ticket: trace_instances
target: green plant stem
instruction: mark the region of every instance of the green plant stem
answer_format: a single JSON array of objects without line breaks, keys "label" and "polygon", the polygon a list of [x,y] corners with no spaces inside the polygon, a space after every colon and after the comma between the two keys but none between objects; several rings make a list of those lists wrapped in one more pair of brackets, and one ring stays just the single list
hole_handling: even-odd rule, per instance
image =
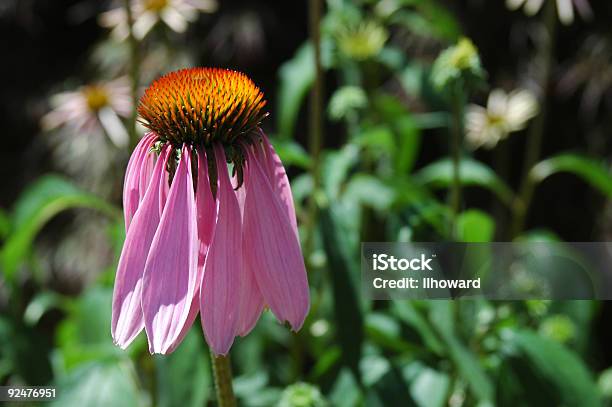
[{"label": "green plant stem", "polygon": [[547,96],[549,85],[556,41],[556,25],[557,19],[555,6],[555,2],[549,1],[545,7],[544,23],[546,31],[544,36],[541,40],[536,60],[542,67],[541,76],[539,80],[542,91],[540,114],[534,120],[529,132],[524,154],[524,163],[522,179],[519,189],[519,194],[513,205],[513,219],[511,233],[513,238],[516,238],[523,230],[525,226],[526,216],[532,200],[535,187],[534,183],[530,176],[530,172],[532,168],[537,162],[540,157],[545,128],[545,123],[547,115]]},{"label": "green plant stem", "polygon": [[456,221],[460,210],[461,202],[461,182],[460,173],[463,133],[463,111],[464,100],[463,91],[460,86],[455,86],[453,90],[451,105],[452,113],[451,136],[452,176],[452,180],[449,198],[449,203],[451,210],[451,216],[449,232],[453,239],[456,235]]},{"label": "green plant stem", "polygon": [[237,405],[232,386],[232,374],[229,356],[216,356],[211,351],[211,360],[218,405],[221,407],[234,407]]},{"label": "green plant stem", "polygon": [[139,45],[137,40],[134,35],[133,28],[133,23],[134,23],[130,1],[131,0],[124,0],[124,8],[126,12],[128,28],[128,42],[130,50],[129,75],[130,76],[131,88],[132,110],[128,125],[128,132],[130,140],[129,146],[130,150],[134,148],[138,142],[136,128],[137,112],[139,77],[139,67],[140,63],[139,58]]},{"label": "green plant stem", "polygon": [[310,95],[309,134],[309,152],[312,158],[312,166],[311,171],[313,179],[313,193],[310,198],[309,202],[308,231],[305,247],[307,255],[312,251],[316,229],[318,213],[317,197],[316,197],[320,184],[320,178],[321,154],[323,131],[322,125],[323,107],[323,70],[321,64],[321,47],[320,24],[322,9],[322,0],[309,0],[309,22],[310,38],[313,46],[314,54],[315,81]]}]

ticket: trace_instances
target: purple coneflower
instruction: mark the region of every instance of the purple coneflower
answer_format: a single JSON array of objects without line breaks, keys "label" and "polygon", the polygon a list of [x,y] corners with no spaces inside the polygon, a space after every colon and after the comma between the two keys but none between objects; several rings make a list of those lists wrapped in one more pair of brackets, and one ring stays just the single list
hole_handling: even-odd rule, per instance
[{"label": "purple coneflower", "polygon": [[291,191],[283,165],[259,124],[265,116],[263,94],[248,77],[235,71],[207,68],[194,68],[173,72],[158,79],[145,92],[138,109],[143,124],[151,130],[140,142],[132,155],[126,171],[123,200],[127,233],[118,267],[113,300],[112,333],[115,343],[125,349],[144,327],[151,353],[170,353],[177,347],[193,323],[199,310],[206,340],[215,354],[227,354],[236,335],[244,336],[252,330],[264,307],[268,306],[281,322],[288,321],[294,331],[301,327],[309,308],[309,294],[306,272],[301,252]]}]

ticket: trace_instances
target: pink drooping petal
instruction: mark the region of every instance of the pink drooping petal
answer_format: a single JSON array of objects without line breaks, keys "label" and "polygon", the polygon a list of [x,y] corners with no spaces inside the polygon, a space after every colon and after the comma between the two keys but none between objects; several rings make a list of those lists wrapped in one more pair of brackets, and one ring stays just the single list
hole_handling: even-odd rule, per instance
[{"label": "pink drooping petal", "polygon": [[202,284],[200,309],[203,329],[207,341],[211,349],[215,354],[222,355],[227,354],[232,344],[237,331],[239,300],[240,271],[242,266],[241,233],[241,218],[239,205],[229,177],[224,153],[222,147],[215,145],[215,154],[218,184],[216,198],[219,204],[218,219],[211,245],[206,259]]},{"label": "pink drooping petal", "polygon": [[[189,314],[181,332],[179,333],[178,338],[169,348],[166,353],[172,353],[180,345],[194,323],[196,318],[199,311],[200,294],[199,283],[201,283],[200,279],[196,288],[196,290],[190,306]],[[199,273],[199,280],[203,273]]]},{"label": "pink drooping petal", "polygon": [[252,267],[254,275],[265,301],[280,321],[288,321],[296,332],[301,327],[309,309],[309,292],[305,267],[298,240],[284,206],[274,193],[262,167],[251,150],[247,149],[248,156],[245,176],[246,196],[244,215],[244,247],[245,263]]},{"label": "pink drooping petal", "polygon": [[262,136],[265,152],[265,164],[268,168],[269,178],[272,189],[282,204],[294,230],[299,242],[299,239],[294,202],[289,182],[285,169],[279,157],[267,137],[262,132]]},{"label": "pink drooping petal", "polygon": [[[156,162],[157,157],[155,153],[149,149],[143,153],[144,154],[140,171],[139,194],[140,201],[142,201],[152,175],[152,172]],[[153,140],[151,144],[152,145],[155,140]]]},{"label": "pink drooping petal", "polygon": [[166,171],[160,181],[161,183],[159,191],[159,211],[160,217],[164,210],[169,192],[170,188],[170,174]]},{"label": "pink drooping petal", "polygon": [[198,268],[203,270],[205,259],[210,247],[214,233],[215,227],[217,222],[218,210],[217,203],[212,194],[209,178],[207,158],[204,149],[198,150],[198,173],[197,178],[196,201],[198,225],[198,238],[200,243],[199,250],[199,255]]},{"label": "pink drooping petal", "polygon": [[124,349],[129,345],[142,329],[144,325],[143,314],[141,306],[142,282],[146,260],[156,231],[160,221],[158,209],[159,190],[160,180],[165,172],[165,167],[169,152],[168,147],[162,153],[157,162],[152,175],[151,184],[133,218],[124,243],[118,266],[113,294],[112,317],[112,336],[115,343]]},{"label": "pink drooping petal", "polygon": [[205,152],[202,150],[198,150],[198,160],[197,185],[195,197],[197,216],[199,246],[196,284],[197,290],[191,304],[188,319],[175,344],[169,348],[168,353],[173,352],[178,344],[180,344],[188,332],[196,318],[200,308],[200,288],[203,275],[205,259],[209,249],[216,224],[217,210],[216,202],[213,197],[208,176],[208,169]]},{"label": "pink drooping petal", "polygon": [[241,270],[240,285],[240,297],[237,332],[238,335],[245,336],[253,329],[259,318],[264,308],[264,300],[256,281],[252,268],[245,262],[243,256],[243,266]]},{"label": "pink drooping petal", "polygon": [[[150,153],[149,151],[156,137],[153,133],[147,133],[140,141],[133,152],[128,163],[124,180],[123,199],[125,226],[127,232],[129,226],[138,207],[144,196],[148,182],[151,176],[154,164],[154,153]],[[143,174],[148,178],[145,180],[141,179]],[[146,170],[142,169],[146,166]]]},{"label": "pink drooping petal", "polygon": [[[239,309],[237,334],[241,336],[246,336],[254,327],[264,307],[264,302],[263,297],[258,287],[254,277],[252,267],[244,261],[243,255],[243,264],[240,271],[240,292],[239,296],[240,300]],[[238,187],[238,180],[235,176],[232,182],[239,205],[242,221],[244,218],[244,211],[246,196],[246,189],[244,186]]]},{"label": "pink drooping petal", "polygon": [[197,218],[191,166],[191,153],[188,147],[183,147],[181,158],[168,194],[166,203],[146,261],[143,283],[142,306],[150,352],[165,354],[176,347],[188,323],[192,314],[191,304],[197,291],[198,274],[197,269],[198,251]]}]

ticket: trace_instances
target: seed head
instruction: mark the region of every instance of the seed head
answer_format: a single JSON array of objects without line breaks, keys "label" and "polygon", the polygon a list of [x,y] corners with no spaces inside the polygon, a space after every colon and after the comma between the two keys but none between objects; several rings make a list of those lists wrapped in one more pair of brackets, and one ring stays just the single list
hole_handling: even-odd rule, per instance
[{"label": "seed head", "polygon": [[245,74],[236,71],[214,68],[191,68],[172,72],[156,80],[146,91],[140,101],[138,111],[143,125],[157,134],[162,141],[169,141],[175,144],[185,143],[208,146],[216,140],[226,144],[232,144],[240,138],[248,136],[268,114],[262,110],[266,104],[263,93],[259,89]]}]

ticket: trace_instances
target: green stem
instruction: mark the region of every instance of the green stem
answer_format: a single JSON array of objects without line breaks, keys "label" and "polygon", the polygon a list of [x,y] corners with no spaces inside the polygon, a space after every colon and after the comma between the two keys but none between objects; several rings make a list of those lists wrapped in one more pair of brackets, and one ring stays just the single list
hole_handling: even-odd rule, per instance
[{"label": "green stem", "polygon": [[451,216],[449,232],[453,239],[456,235],[456,221],[460,210],[461,202],[461,193],[462,195],[460,172],[462,143],[463,137],[463,109],[464,101],[463,92],[460,86],[455,86],[452,96],[451,109],[452,109],[451,142],[452,170],[452,180],[449,198],[449,202],[451,210]]},{"label": "green stem", "polygon": [[321,174],[320,173],[322,140],[323,134],[322,122],[323,110],[323,70],[321,64],[321,49],[320,24],[322,9],[322,0],[309,0],[309,24],[310,36],[314,51],[314,58],[315,80],[310,97],[309,134],[309,151],[312,158],[313,193],[310,198],[309,203],[308,229],[307,240],[305,246],[305,253],[309,254],[312,251],[317,222],[318,212],[316,193],[319,187]]},{"label": "green stem", "polygon": [[536,60],[542,67],[541,76],[539,82],[542,89],[541,106],[540,113],[534,120],[529,132],[524,155],[525,159],[524,164],[521,184],[519,188],[519,194],[513,205],[513,209],[512,237],[517,237],[523,230],[525,226],[526,216],[532,200],[535,185],[530,177],[530,171],[540,157],[545,128],[545,124],[547,113],[547,96],[550,79],[556,41],[556,11],[554,2],[550,1],[546,4],[544,20],[546,31],[545,35],[542,39],[538,48],[538,56]]},{"label": "green stem", "polygon": [[133,105],[128,127],[128,132],[130,139],[130,150],[134,148],[138,141],[136,127],[139,78],[139,45],[137,40],[134,35],[133,28],[133,23],[134,23],[130,1],[131,0],[124,0],[124,7],[127,16],[128,32],[128,41],[130,49],[130,54],[129,73],[131,84],[131,97]]},{"label": "green stem", "polygon": [[232,374],[229,356],[216,356],[211,351],[211,361],[214,378],[216,392],[218,405],[221,407],[234,407],[237,405],[232,386]]}]

